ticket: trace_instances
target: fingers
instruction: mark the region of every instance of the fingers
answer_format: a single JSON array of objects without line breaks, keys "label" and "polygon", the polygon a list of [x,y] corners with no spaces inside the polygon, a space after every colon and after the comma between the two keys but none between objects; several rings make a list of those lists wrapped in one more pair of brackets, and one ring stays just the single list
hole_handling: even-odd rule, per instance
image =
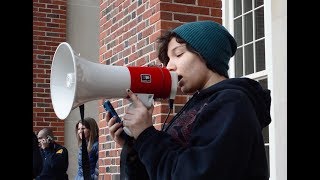
[{"label": "fingers", "polygon": [[121,134],[123,130],[122,125],[123,127],[123,123],[121,121],[120,123],[116,122],[116,117],[109,118],[110,116],[110,112],[107,112],[107,116],[106,116],[108,128],[109,128],[109,133],[111,137],[116,143],[120,145],[121,148],[124,145],[125,141],[121,136]]},{"label": "fingers", "polygon": [[116,122],[116,117],[113,117],[109,119],[110,113],[111,112],[107,112],[107,124],[109,128],[110,134],[112,137],[113,138],[121,133],[122,130],[121,129],[122,123],[116,123],[115,120]]},{"label": "fingers", "polygon": [[123,130],[124,129],[120,126],[115,132],[114,134],[114,138],[119,137]]},{"label": "fingers", "polygon": [[116,117],[110,117],[111,114],[109,114],[111,113],[107,111],[107,114],[106,119],[108,127],[110,127],[114,124],[115,124]]},{"label": "fingers", "polygon": [[112,114],[108,111],[106,111],[106,120],[108,124],[109,122],[112,117],[110,117],[111,115]]},{"label": "fingers", "polygon": [[109,129],[112,134],[114,134],[117,129],[122,126],[122,123],[115,123],[116,118],[114,117],[113,117],[109,120],[108,125]]},{"label": "fingers", "polygon": [[110,126],[109,125],[110,136],[111,134],[112,138],[116,138],[114,137],[120,134],[119,132],[118,132],[120,128],[121,130],[122,126],[121,128],[122,124],[123,123],[116,123]]},{"label": "fingers", "polygon": [[138,95],[136,95],[129,89],[127,89],[127,95],[129,96],[130,100],[131,101],[133,106],[140,105],[142,105],[143,104],[139,98],[136,96]]},{"label": "fingers", "polygon": [[115,118],[111,117],[110,116],[110,112],[107,112],[107,118],[106,116],[107,122],[108,127],[111,127],[115,122]]},{"label": "fingers", "polygon": [[138,99],[136,95],[129,89],[127,89],[127,93],[130,98],[132,101],[132,102],[136,102]]}]

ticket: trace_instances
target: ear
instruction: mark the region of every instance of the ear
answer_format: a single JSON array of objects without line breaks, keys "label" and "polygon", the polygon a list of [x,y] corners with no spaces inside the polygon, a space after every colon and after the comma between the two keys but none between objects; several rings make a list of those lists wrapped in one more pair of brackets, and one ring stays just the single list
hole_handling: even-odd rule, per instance
[{"label": "ear", "polygon": [[50,141],[53,141],[53,138],[49,135],[47,135],[47,139]]}]

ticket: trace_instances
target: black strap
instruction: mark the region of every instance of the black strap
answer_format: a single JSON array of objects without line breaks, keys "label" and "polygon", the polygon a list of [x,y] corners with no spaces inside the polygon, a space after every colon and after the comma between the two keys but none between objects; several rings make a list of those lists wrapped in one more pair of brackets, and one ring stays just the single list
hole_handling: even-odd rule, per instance
[{"label": "black strap", "polygon": [[[82,164],[83,174],[84,180],[90,180],[90,170],[89,157],[87,149],[87,145],[86,140],[84,133],[84,131],[82,131]],[[84,126],[84,104],[83,104],[79,106],[80,110],[81,121],[83,126]]]}]

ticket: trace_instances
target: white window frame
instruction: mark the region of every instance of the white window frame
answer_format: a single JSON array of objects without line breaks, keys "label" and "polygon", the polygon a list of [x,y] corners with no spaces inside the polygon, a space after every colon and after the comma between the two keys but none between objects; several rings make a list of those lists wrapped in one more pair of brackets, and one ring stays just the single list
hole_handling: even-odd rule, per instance
[{"label": "white window frame", "polygon": [[[268,82],[268,87],[271,91],[271,96],[272,100],[271,105],[271,115],[272,121],[269,126],[269,156],[270,180],[287,180],[287,92],[287,54],[286,56],[287,48],[287,0],[264,0],[265,46],[265,56],[266,70],[255,73],[245,76],[254,79],[258,80],[267,76]],[[233,16],[233,0],[222,0],[222,21],[224,26],[229,30],[231,34],[234,34]],[[235,76],[235,72],[234,57],[230,59],[230,64],[229,74],[231,78]]]}]

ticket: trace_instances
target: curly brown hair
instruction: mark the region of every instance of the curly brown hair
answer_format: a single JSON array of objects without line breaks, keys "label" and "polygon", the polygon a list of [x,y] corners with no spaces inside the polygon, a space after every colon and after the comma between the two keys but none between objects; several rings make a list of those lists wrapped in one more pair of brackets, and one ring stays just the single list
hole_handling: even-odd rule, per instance
[{"label": "curly brown hair", "polygon": [[[170,42],[172,38],[176,38],[176,41],[181,44],[185,44],[188,51],[189,51],[195,54],[201,58],[204,59],[200,53],[198,52],[188,43],[177,34],[174,32],[170,30],[168,31],[167,31],[157,39],[158,47],[158,58],[161,63],[166,66],[168,64],[169,60],[169,58],[167,54],[169,42]],[[210,65],[206,60],[206,66],[214,72],[216,72]]]}]

